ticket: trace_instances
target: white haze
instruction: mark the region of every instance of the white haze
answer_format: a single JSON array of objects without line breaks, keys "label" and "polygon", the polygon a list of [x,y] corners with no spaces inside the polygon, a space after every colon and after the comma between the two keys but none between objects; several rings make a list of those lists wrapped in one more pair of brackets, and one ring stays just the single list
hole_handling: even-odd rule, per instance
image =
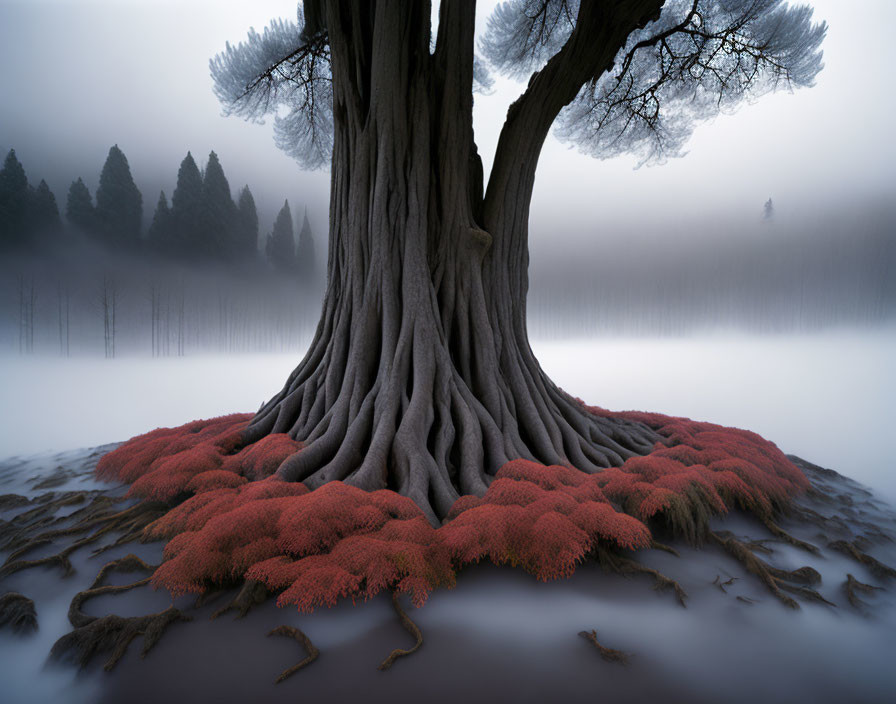
[{"label": "white haze", "polygon": [[[160,188],[171,194],[178,163],[189,148],[203,164],[209,150],[217,150],[233,189],[249,183],[257,199],[264,233],[285,197],[295,206],[308,203],[318,229],[327,211],[329,176],[324,172],[304,173],[273,144],[271,125],[257,126],[221,116],[208,73],[208,60],[228,42],[242,41],[251,25],[261,30],[273,17],[295,17],[295,0],[183,0],[0,0],[0,151],[13,146],[34,184],[44,177],[61,202],[71,181],[82,175],[93,193],[107,148],[116,141],[128,156],[135,179],[144,196],[144,217],[149,218]],[[896,4],[885,0],[814,0],[815,16],[831,26],[823,47],[825,66],[814,88],[772,95],[697,129],[686,157],[661,166],[634,170],[632,157],[599,163],[549,138],[542,153],[531,210],[533,238],[574,253],[581,242],[607,239],[619,225],[661,230],[670,223],[723,218],[742,222],[760,217],[765,199],[772,197],[780,214],[805,212],[820,203],[848,203],[892,194],[896,176],[896,142],[889,138],[894,98],[891,90],[890,31],[896,23]],[[487,174],[506,110],[526,84],[497,77],[493,94],[476,96],[474,123]],[[481,33],[494,2],[479,1],[476,25]]]},{"label": "white haze", "polygon": [[[568,392],[590,403],[615,410],[638,409],[684,416],[753,430],[776,443],[784,451],[842,472],[896,500],[896,474],[887,440],[892,422],[892,400],[896,395],[896,330],[883,328],[871,331],[835,330],[809,335],[747,336],[739,333],[673,338],[587,338],[563,341],[533,340],[533,347],[547,373]],[[300,358],[299,353],[147,359],[134,356],[111,360],[92,358],[8,357],[0,361],[0,404],[6,411],[0,429],[0,457],[90,446],[120,441],[155,428],[233,412],[253,412],[279,389]]]}]

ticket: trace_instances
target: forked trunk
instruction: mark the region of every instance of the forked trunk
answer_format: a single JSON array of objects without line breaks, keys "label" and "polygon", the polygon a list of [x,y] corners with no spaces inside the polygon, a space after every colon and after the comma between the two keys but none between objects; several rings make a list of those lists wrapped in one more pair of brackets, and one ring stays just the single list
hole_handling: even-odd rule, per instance
[{"label": "forked trunk", "polygon": [[[391,488],[411,497],[436,522],[461,494],[483,494],[495,472],[507,461],[521,457],[549,464],[571,465],[590,473],[650,450],[657,436],[643,425],[592,417],[545,376],[529,348],[525,323],[526,223],[531,183],[526,169],[511,178],[483,202],[482,168],[472,139],[473,3],[443,2],[435,51],[429,54],[429,3],[329,3],[326,18],[333,76],[335,137],[332,170],[327,291],[318,330],[307,354],[279,394],[261,408],[250,428],[252,441],[269,433],[288,433],[306,446],[279,466],[280,477],[314,486],[339,479],[366,489]],[[532,173],[542,143],[535,135]]]}]

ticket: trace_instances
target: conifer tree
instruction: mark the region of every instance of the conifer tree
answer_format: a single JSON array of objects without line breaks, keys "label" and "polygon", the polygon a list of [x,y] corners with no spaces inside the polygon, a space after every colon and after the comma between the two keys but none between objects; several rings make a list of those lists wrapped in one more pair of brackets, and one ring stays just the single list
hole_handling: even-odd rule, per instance
[{"label": "conifer tree", "polygon": [[259,227],[255,201],[247,184],[240,192],[238,201],[237,214],[237,224],[238,240],[237,256],[242,259],[253,261],[258,255],[258,241]]},{"label": "conifer tree", "polygon": [[37,187],[31,194],[29,212],[29,229],[31,234],[38,236],[55,235],[61,228],[61,221],[58,207],[55,196],[50,189],[46,181],[42,179]]},{"label": "conifer tree", "polygon": [[266,254],[269,261],[276,269],[285,272],[295,271],[295,247],[293,223],[287,199],[279,212],[274,224],[272,232],[268,235],[266,247]]},{"label": "conifer tree", "polygon": [[98,225],[96,212],[90,192],[80,177],[74,181],[69,188],[66,205],[66,218],[69,225],[84,234],[92,236],[96,234]]},{"label": "conifer tree", "polygon": [[231,258],[237,251],[236,206],[233,201],[229,185],[217,155],[213,150],[209,155],[202,186],[202,197],[204,214],[202,230],[200,234],[204,256]]},{"label": "conifer tree", "polygon": [[96,209],[100,238],[107,246],[118,248],[132,248],[139,243],[142,218],[142,195],[133,180],[127,159],[124,154],[117,145],[112,145],[100,176],[100,181],[96,196]]},{"label": "conifer tree", "polygon": [[316,272],[314,254],[314,244],[306,207],[304,213],[303,224],[299,235],[296,253],[296,260],[297,268],[301,281],[304,283],[310,284],[314,282]]},{"label": "conifer tree", "polygon": [[157,251],[170,253],[173,249],[176,242],[173,237],[172,218],[171,211],[164,191],[160,191],[160,194],[154,214],[153,219],[147,234],[147,240],[151,248]]},{"label": "conifer tree", "polygon": [[201,236],[203,221],[203,179],[192,155],[189,151],[178,169],[177,184],[172,196],[171,213],[172,253],[184,257],[195,257],[201,253]]},{"label": "conifer tree", "polygon": [[27,238],[26,230],[27,226],[29,194],[27,178],[23,167],[16,156],[15,150],[11,149],[7,155],[0,173],[0,247],[6,248],[21,245]]}]

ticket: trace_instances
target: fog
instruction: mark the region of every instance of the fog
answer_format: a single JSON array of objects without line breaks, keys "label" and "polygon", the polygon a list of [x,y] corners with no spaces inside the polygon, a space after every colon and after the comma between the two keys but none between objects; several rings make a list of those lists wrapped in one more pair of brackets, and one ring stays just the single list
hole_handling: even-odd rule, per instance
[{"label": "fog", "polygon": [[[824,68],[814,88],[771,95],[697,128],[685,158],[639,169],[631,157],[597,162],[551,136],[542,152],[531,209],[529,325],[533,350],[548,375],[568,393],[608,409],[642,409],[751,429],[791,453],[854,478],[896,504],[896,474],[888,441],[896,388],[896,147],[892,133],[891,51],[896,2],[816,0],[816,19],[828,21]],[[245,701],[257,697],[342,702],[364,690],[366,701],[459,700],[474,691],[490,699],[589,701],[600,695],[616,701],[887,701],[895,686],[892,666],[896,613],[892,591],[874,596],[874,619],[848,609],[841,589],[846,571],[872,582],[866,568],[830,551],[810,562],[824,575],[823,594],[844,608],[808,604],[799,612],[786,611],[722,551],[679,546],[684,559],[644,550],[638,559],[679,579],[693,599],[686,611],[648,585],[583,566],[572,579],[542,585],[514,571],[482,565],[467,569],[456,590],[438,592],[413,616],[424,632],[427,646],[385,676],[374,668],[390,649],[408,644],[386,597],[299,617],[268,602],[244,620],[209,620],[203,611],[189,627],[175,626],[144,662],[136,644],[111,674],[43,666],[52,642],[67,630],[71,594],[90,583],[98,564],[82,550],[72,556],[76,574],[62,583],[44,569],[18,573],[3,584],[35,598],[41,630],[25,640],[0,632],[0,698],[11,701]],[[66,231],[52,232],[53,247],[0,255],[0,491],[36,495],[40,479],[61,467],[70,473],[59,490],[93,487],[91,449],[163,426],[234,412],[252,412],[276,393],[307,350],[320,310],[322,289],[263,262],[174,260],[145,249],[107,251]],[[63,212],[69,183],[81,176],[94,195],[109,146],[120,145],[143,197],[144,232],[161,189],[171,196],[179,163],[189,149],[199,160],[216,150],[234,192],[249,183],[258,207],[260,235],[265,237],[283,200],[309,208],[321,263],[329,195],[328,172],[303,172],[273,144],[271,127],[223,117],[209,78],[208,59],[276,16],[294,17],[295,0],[0,0],[0,157],[14,147],[32,185],[45,178]],[[492,92],[475,96],[474,130],[487,177],[504,114],[526,84],[497,77]],[[300,626],[322,650],[321,660],[276,690],[270,683],[278,671],[297,662],[296,644],[262,636],[282,622]],[[142,588],[121,597],[98,598],[89,608],[133,615],[166,606],[168,595]],[[605,645],[637,654],[630,669],[607,665],[575,633],[592,627]],[[892,516],[854,485],[839,479],[839,489],[867,520],[892,527]],[[775,562],[790,569],[806,563],[806,554],[775,544]],[[160,561],[161,545],[131,544],[119,549]],[[759,526],[735,514],[722,527],[748,535]],[[719,573],[741,579],[729,594],[712,584]],[[872,548],[885,563],[896,560],[893,543]],[[479,33],[495,2],[478,3]],[[812,542],[816,527],[783,525]],[[0,522],[11,521],[16,508],[2,508]],[[764,603],[747,607],[734,594]]]},{"label": "fog", "polygon": [[[883,327],[874,330],[834,329],[810,334],[761,336],[719,332],[685,337],[591,338],[557,340],[533,339],[533,348],[544,368],[560,387],[588,402],[614,410],[633,409],[649,410],[750,429],[775,442],[782,449],[862,481],[896,503],[896,474],[887,442],[896,388],[893,361],[896,357],[896,329]],[[42,356],[5,358],[0,365],[0,401],[7,410],[0,428],[0,457],[93,446],[120,441],[150,429],[233,412],[252,412],[277,392],[299,360],[299,354],[196,355],[155,359],[133,356],[109,360],[87,356],[64,359]]]},{"label": "fog", "polygon": [[[108,147],[117,142],[126,153],[148,210],[163,187],[170,194],[177,165],[188,149],[198,156],[216,149],[234,188],[251,183],[265,232],[284,197],[322,216],[328,201],[329,177],[325,172],[303,173],[273,144],[271,127],[223,117],[211,89],[208,62],[226,43],[243,40],[250,25],[261,29],[274,17],[295,17],[293,0],[171,2],[164,0],[0,0],[0,152],[14,147],[33,181],[45,178],[61,203],[70,181],[82,175],[92,193]],[[634,170],[634,158],[597,162],[550,137],[542,153],[531,211],[533,239],[569,252],[572,259],[582,242],[602,239],[621,226],[663,230],[670,223],[729,218],[742,222],[759,217],[766,198],[773,197],[779,214],[798,214],[832,202],[848,207],[876,197],[890,197],[896,177],[896,145],[889,137],[894,98],[890,86],[889,30],[896,24],[896,6],[886,0],[815,0],[816,17],[830,26],[824,45],[825,66],[814,87],[790,93],[782,91],[697,128],[686,157],[660,166]],[[474,116],[477,143],[487,174],[506,110],[526,84],[497,77],[492,94],[476,96]],[[477,31],[481,33],[494,2],[478,3]]]}]

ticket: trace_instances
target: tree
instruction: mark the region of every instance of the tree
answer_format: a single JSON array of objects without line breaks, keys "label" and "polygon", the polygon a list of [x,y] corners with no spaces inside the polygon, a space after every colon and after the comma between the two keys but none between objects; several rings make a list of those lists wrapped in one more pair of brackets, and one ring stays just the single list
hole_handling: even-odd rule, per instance
[{"label": "tree", "polygon": [[172,196],[171,216],[173,241],[172,252],[182,256],[197,256],[202,252],[200,234],[202,230],[204,210],[203,199],[203,180],[197,165],[189,151],[179,167],[176,186]]},{"label": "tree", "polygon": [[774,216],[774,208],[773,203],[771,197],[764,203],[764,220],[771,220]]},{"label": "tree", "polygon": [[314,244],[306,207],[304,212],[303,223],[299,236],[296,252],[296,263],[301,282],[309,284],[313,283],[316,277],[316,273],[314,249]]},{"label": "tree", "polygon": [[96,211],[89,190],[80,177],[72,183],[68,192],[66,207],[66,218],[70,226],[74,227],[83,234],[95,235],[98,227]]},{"label": "tree", "polygon": [[133,180],[127,159],[117,144],[111,147],[100,176],[99,186],[96,193],[96,212],[100,237],[107,246],[118,248],[133,248],[139,243],[142,223],[142,195]]},{"label": "tree", "polygon": [[169,251],[173,248],[172,235],[172,217],[165,192],[160,190],[160,194],[150,227],[147,233],[147,240],[152,248],[158,251]]},{"label": "tree", "polygon": [[273,267],[283,272],[293,273],[295,269],[295,244],[293,223],[288,201],[285,201],[284,205],[279,212],[275,221],[272,232],[268,236],[266,243],[266,256]]},{"label": "tree", "polygon": [[0,246],[5,248],[19,245],[26,240],[29,198],[28,183],[24,169],[18,159],[13,148],[6,155],[3,167],[0,171]]},{"label": "tree", "polygon": [[259,227],[255,201],[247,184],[240,192],[237,207],[237,257],[254,260],[258,253],[258,241]]},{"label": "tree", "polygon": [[61,228],[61,221],[59,211],[55,197],[45,180],[42,179],[37,187],[31,195],[30,202],[31,215],[29,219],[32,231],[39,236],[56,235]]},{"label": "tree", "polygon": [[347,3],[336,0],[306,0],[295,23],[279,20],[211,60],[216,92],[228,112],[255,120],[274,113],[276,142],[307,168],[331,163],[328,281],[321,319],[307,354],[279,392],[254,417],[247,436],[251,442],[282,432],[305,445],[280,464],[277,475],[315,488],[337,478],[364,489],[388,487],[412,498],[433,521],[444,517],[459,495],[483,495],[497,470],[515,457],[596,472],[651,450],[658,436],[638,420],[591,415],[546,377],[529,347],[526,324],[528,210],[541,146],[555,123],[559,136],[601,159],[630,151],[651,162],[679,155],[696,122],[776,87],[809,86],[822,66],[820,46],[827,27],[812,22],[812,9],[775,0],[633,0],[629,2],[578,2],[559,0],[512,0],[495,9],[480,47],[493,69],[529,80],[524,91],[508,110],[487,182],[472,134],[473,86],[486,80],[474,51],[475,3],[443,1],[435,30],[427,1]]},{"label": "tree", "polygon": [[236,247],[235,219],[236,207],[232,199],[229,184],[216,154],[213,150],[209,155],[204,175],[202,193],[202,198],[204,209],[204,221],[201,234],[202,248],[212,256],[229,258],[235,253]]}]

